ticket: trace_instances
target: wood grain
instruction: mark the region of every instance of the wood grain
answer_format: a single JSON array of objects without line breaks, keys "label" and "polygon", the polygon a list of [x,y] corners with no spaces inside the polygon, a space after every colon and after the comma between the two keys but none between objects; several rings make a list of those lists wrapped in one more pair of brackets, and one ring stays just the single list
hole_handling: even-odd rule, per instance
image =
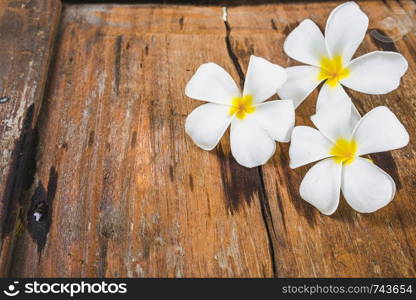
[{"label": "wood grain", "polygon": [[[237,76],[227,54],[220,8],[176,7],[161,8],[152,6],[129,7],[80,5],[67,7],[64,11],[60,35],[60,42],[49,92],[39,125],[40,135],[35,188],[45,192],[33,195],[31,202],[46,201],[51,211],[51,220],[45,219],[41,222],[29,222],[29,229],[18,241],[12,271],[13,276],[144,276],[148,277],[217,276],[272,276],[273,272],[267,237],[261,212],[260,201],[263,191],[258,170],[246,170],[230,159],[228,139],[224,139],[220,147],[211,153],[196,148],[183,130],[185,116],[200,103],[185,98],[183,92],[186,82],[201,63],[211,60],[218,62]],[[51,222],[49,234],[35,237],[31,232],[43,231],[42,222]],[[46,200],[51,180],[56,184],[55,198]],[[211,45],[207,49],[207,35]]]},{"label": "wood grain", "polygon": [[[298,64],[283,54],[282,47],[285,37],[303,19],[310,18],[323,27],[329,13],[340,1],[321,3],[283,3],[229,7],[227,24],[222,20],[222,8],[218,6],[132,5],[68,5],[64,7],[55,62],[51,71],[51,78],[38,124],[39,134],[34,181],[23,199],[27,209],[24,219],[25,228],[16,238],[8,275],[16,276],[111,277],[359,277],[414,277],[416,273],[415,203],[416,165],[414,144],[390,153],[372,156],[375,162],[394,177],[398,187],[397,195],[390,205],[371,215],[355,213],[342,199],[338,210],[332,217],[324,216],[299,197],[299,185],[309,166],[293,170],[288,167],[288,144],[280,144],[274,158],[262,168],[248,169],[239,166],[231,157],[228,132],[214,151],[207,152],[196,147],[184,131],[185,117],[201,103],[185,97],[184,86],[200,64],[211,61],[221,64],[238,82],[242,82],[250,54],[255,54],[285,66]],[[370,31],[356,55],[379,49],[401,52],[409,60],[409,69],[398,90],[383,96],[372,96],[348,91],[362,114],[379,105],[388,105],[409,130],[412,141],[416,131],[415,112],[415,57],[416,39],[413,21],[415,3],[367,1],[360,4],[370,18]],[[310,125],[309,116],[315,112],[316,90],[297,111],[297,125]],[[32,214],[41,211],[44,217],[37,223]],[[375,38],[373,30],[392,40]],[[402,26],[388,26],[392,19]]]},{"label": "wood grain", "polygon": [[[301,199],[298,191],[301,180],[310,166],[293,170],[289,169],[288,145],[281,145],[280,152],[275,155],[272,162],[265,165],[262,169],[272,217],[273,243],[277,275],[294,277],[363,277],[370,276],[401,277],[414,277],[416,273],[416,241],[414,233],[416,221],[414,194],[416,190],[416,167],[414,142],[408,146],[390,153],[383,153],[372,156],[374,162],[394,178],[398,188],[394,201],[388,206],[373,214],[361,214],[354,211],[341,198],[341,204],[337,212],[330,217],[322,215],[313,207]],[[358,56],[374,50],[400,51],[409,61],[409,69],[402,81],[400,88],[386,95],[377,96],[348,91],[362,114],[379,105],[386,105],[398,116],[410,133],[411,141],[416,131],[415,115],[416,93],[412,86],[416,80],[415,71],[416,67],[414,46],[415,42],[415,26],[408,20],[409,14],[414,18],[415,8],[414,3],[405,10],[397,1],[387,2],[388,6],[379,1],[368,1],[359,3],[370,19],[369,32],[356,54]],[[314,20],[323,30],[328,14],[341,2],[327,2],[324,4],[316,3],[247,7],[237,7],[229,9],[229,21],[235,48],[241,51],[240,57],[245,69],[248,62],[248,55],[252,52],[285,66],[299,64],[286,56],[281,50],[286,35],[304,19],[308,17]],[[317,89],[296,111],[298,125],[313,126],[308,118],[314,113],[317,94]],[[388,38],[379,41],[372,30],[377,30]],[[387,27],[387,21],[396,18],[397,26]],[[400,25],[404,33],[401,37],[396,30]],[[394,37],[395,41],[388,41],[389,36]]]},{"label": "wood grain", "polygon": [[33,149],[36,143],[37,132],[35,126],[41,106],[48,71],[48,67],[52,52],[51,50],[58,24],[61,6],[60,1],[50,0],[21,0],[17,1],[3,0],[0,4],[0,36],[1,40],[0,55],[0,96],[5,100],[0,103],[0,242],[0,274],[6,274],[10,263],[13,241],[16,235],[15,230],[22,229],[19,216],[22,212],[23,202],[21,195],[30,185],[30,179],[33,175]]}]

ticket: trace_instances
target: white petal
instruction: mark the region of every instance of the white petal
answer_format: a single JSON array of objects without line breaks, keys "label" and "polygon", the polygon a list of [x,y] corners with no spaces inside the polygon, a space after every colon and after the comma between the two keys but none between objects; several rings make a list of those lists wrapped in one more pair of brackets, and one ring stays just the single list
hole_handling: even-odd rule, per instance
[{"label": "white petal", "polygon": [[328,57],[324,36],[319,28],[314,22],[309,19],[306,19],[299,24],[287,37],[284,44],[284,50],[287,55],[292,58],[298,61],[308,64],[316,66],[320,66],[320,61],[322,57]]},{"label": "white petal", "polygon": [[229,108],[228,106],[211,103],[207,103],[198,107],[191,112],[186,119],[185,126],[186,133],[190,136],[196,145],[205,150],[211,150],[216,146],[228,127],[233,117],[229,115]]},{"label": "white petal", "polygon": [[315,126],[329,139],[335,142],[337,139],[341,138],[350,139],[354,130],[355,124],[352,120],[354,119],[352,112],[351,102],[347,100],[343,102],[341,99],[340,103],[333,103],[329,104],[317,111],[315,115],[311,116],[311,119]]},{"label": "white petal", "polygon": [[344,89],[339,83],[335,86],[331,86],[326,83],[324,83],[319,93],[316,106],[316,110],[318,111],[323,108],[333,105],[338,104],[349,104],[351,103],[351,99],[347,94]]},{"label": "white petal", "polygon": [[287,78],[285,69],[262,58],[251,55],[247,72],[244,86],[244,90],[243,95],[252,95],[255,103],[262,102],[266,100],[276,93],[277,89],[281,87]]},{"label": "white petal", "polygon": [[292,134],[290,148],[289,147],[290,165],[291,168],[296,168],[310,163],[316,161],[329,157],[329,153],[332,146],[332,143],[326,138],[317,130],[313,128],[305,126],[298,126],[294,128],[294,129]]},{"label": "white petal", "polygon": [[256,110],[252,116],[256,121],[268,134],[271,138],[277,141],[282,142],[286,142],[290,141],[290,139],[295,121],[295,114],[293,105],[293,101],[289,100],[278,100],[274,101],[268,101],[256,106]]},{"label": "white petal", "polygon": [[185,89],[185,93],[188,97],[199,100],[222,104],[231,104],[232,98],[241,96],[240,92],[236,84],[230,75],[220,66],[214,63],[207,63],[200,66],[188,83]]},{"label": "white petal", "polygon": [[368,213],[373,212],[387,205],[394,197],[396,189],[395,184],[392,178],[380,168],[365,159],[358,157],[354,162],[343,167],[342,180],[342,191],[346,200],[352,208],[362,213]]},{"label": "white petal", "polygon": [[400,83],[400,79],[405,73],[408,67],[408,64],[406,60],[401,54],[393,52],[376,51],[364,55],[353,60],[348,67],[350,71],[350,75],[341,80],[342,84],[354,90],[365,93],[372,94],[385,94],[397,88]]},{"label": "white petal", "polygon": [[316,106],[316,110],[318,111],[323,108],[331,105],[344,104],[348,104],[352,105],[351,114],[352,112],[352,116],[351,123],[353,129],[355,125],[361,118],[360,114],[353,103],[352,103],[351,99],[347,94],[342,86],[343,85],[338,84],[334,87],[331,86],[325,83],[322,87],[319,93]]},{"label": "white petal", "polygon": [[362,12],[358,5],[354,2],[347,2],[335,8],[331,13],[327,21],[325,32],[325,40],[328,48],[328,52],[333,56],[340,55],[343,57],[343,63],[348,64],[356,50],[364,38],[368,25],[368,18],[366,14]]},{"label": "white petal", "polygon": [[296,66],[292,67],[286,68],[287,74],[287,80],[283,86],[276,91],[281,99],[289,99],[294,101],[295,108],[299,106],[302,102],[319,84],[323,80],[319,80],[318,77],[320,71],[317,67],[309,66]]},{"label": "white petal", "polygon": [[300,194],[303,199],[318,209],[322,214],[331,215],[337,209],[339,202],[341,183],[341,178],[342,164],[337,164],[330,158],[328,158],[315,164],[306,174],[301,183],[300,188]]},{"label": "white petal", "polygon": [[357,154],[361,155],[392,150],[404,147],[409,143],[409,135],[405,128],[393,113],[387,107],[379,106],[367,113],[357,125],[353,135],[355,140],[357,141],[358,147]]},{"label": "white petal", "polygon": [[231,145],[231,152],[238,163],[245,167],[250,168],[265,164],[275,152],[276,144],[274,140],[269,136],[265,130],[261,128],[259,124],[254,119],[249,116],[246,119],[242,120],[235,118],[231,125],[230,137]]}]

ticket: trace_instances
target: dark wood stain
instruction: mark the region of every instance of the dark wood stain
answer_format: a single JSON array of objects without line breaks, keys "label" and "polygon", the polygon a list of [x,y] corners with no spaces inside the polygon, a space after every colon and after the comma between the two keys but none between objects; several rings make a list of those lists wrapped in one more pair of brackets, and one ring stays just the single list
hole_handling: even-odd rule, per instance
[{"label": "dark wood stain", "polygon": [[194,191],[194,184],[192,175],[190,173],[189,178],[189,182],[190,190],[193,191]]},{"label": "dark wood stain", "polygon": [[88,146],[89,148],[93,147],[94,143],[94,141],[95,131],[93,130],[91,130],[89,134],[88,142]]},{"label": "dark wood stain", "polygon": [[133,149],[136,145],[137,141],[137,131],[133,131],[133,132],[131,140],[131,146]]},{"label": "dark wood stain", "polygon": [[271,24],[271,26],[273,30],[278,31],[278,29],[273,18],[271,20],[270,18]]},{"label": "dark wood stain", "polygon": [[115,46],[115,60],[114,69],[115,87],[117,97],[119,95],[120,77],[120,73],[121,55],[121,51],[123,39],[123,37],[124,36],[121,35],[117,36]]},{"label": "dark wood stain", "polygon": [[16,140],[13,152],[11,158],[12,159],[8,176],[6,182],[6,186],[2,201],[3,203],[3,210],[0,215],[1,219],[2,233],[2,239],[5,235],[9,234],[13,227],[18,213],[20,198],[23,188],[29,186],[33,178],[34,171],[29,162],[35,160],[36,150],[35,152],[36,147],[35,143],[37,142],[35,129],[32,128],[32,123],[34,112],[34,103],[28,109],[24,118],[20,137]]},{"label": "dark wood stain", "polygon": [[180,30],[183,30],[184,22],[184,18],[182,15],[179,19],[179,22]]},{"label": "dark wood stain", "polygon": [[[0,258],[0,276],[7,276],[10,266],[19,259],[13,258],[15,244],[22,232],[22,228],[26,223],[26,215],[31,196],[29,190],[33,183],[36,170],[36,154],[38,139],[37,121],[44,97],[48,75],[49,63],[52,59],[52,50],[58,27],[58,21],[60,17],[61,5],[60,1],[52,1],[32,0],[18,1],[6,0],[0,2],[0,37],[2,44],[0,51],[0,59],[1,63],[0,78],[3,91],[7,91],[7,95],[3,95],[0,113],[0,120],[6,120],[11,126],[7,128],[0,124],[0,140],[2,152],[1,180],[0,189],[2,193],[0,197]],[[13,134],[5,134],[6,130]]]},{"label": "dark wood stain", "polygon": [[48,185],[47,190],[47,202],[51,207],[55,198],[58,182],[58,174],[54,166],[53,165],[50,169]]},{"label": "dark wood stain", "polygon": [[224,192],[227,200],[226,207],[232,214],[238,211],[238,210],[244,202],[249,206],[254,196],[261,197],[262,193],[262,187],[257,168],[249,169],[239,165],[231,155],[232,154],[225,156],[220,144],[217,148],[216,153],[220,161],[221,169],[221,176],[224,187]]},{"label": "dark wood stain", "polygon": [[299,25],[299,22],[295,22],[297,23],[290,23],[285,25],[283,29],[283,34],[286,36],[288,36],[293,30],[294,29]]},{"label": "dark wood stain", "polygon": [[105,277],[106,276],[107,264],[108,241],[108,239],[105,234],[106,233],[102,233],[102,235],[104,238],[105,239],[100,239],[99,244],[99,260],[97,273],[100,274],[101,277]]},{"label": "dark wood stain", "polygon": [[[316,209],[311,205],[302,199],[300,195],[299,190],[300,185],[303,175],[300,174],[301,168],[296,169],[289,172],[285,173],[287,180],[287,188],[290,195],[289,199],[293,202],[293,203],[296,208],[307,221],[311,227],[314,227],[316,223],[314,210]],[[282,166],[286,166],[287,169],[289,169],[289,163],[287,155],[281,155],[280,159]]]},{"label": "dark wood stain", "polygon": [[[46,191],[41,180],[38,186],[35,191],[31,199],[31,203],[27,215],[27,229],[29,233],[32,238],[37,244],[38,248],[38,252],[41,253],[46,243],[48,234],[52,220],[52,211],[53,203],[56,193],[58,181],[58,174],[54,166],[50,168],[48,187]],[[41,214],[40,218],[37,221],[35,213]]]},{"label": "dark wood stain", "polygon": [[171,164],[169,167],[169,177],[172,182],[173,182],[175,178],[174,172],[174,168]]}]

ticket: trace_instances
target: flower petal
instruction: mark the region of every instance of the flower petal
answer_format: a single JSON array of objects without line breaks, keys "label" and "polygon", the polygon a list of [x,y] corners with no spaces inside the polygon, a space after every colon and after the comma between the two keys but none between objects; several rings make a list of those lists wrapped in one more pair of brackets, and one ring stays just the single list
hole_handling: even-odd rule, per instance
[{"label": "flower petal", "polygon": [[309,19],[305,19],[288,35],[284,43],[284,50],[287,55],[292,58],[298,61],[308,64],[316,66],[320,66],[320,61],[322,57],[328,57],[324,36],[319,28],[314,22]]},{"label": "flower petal", "polygon": [[269,98],[276,93],[277,89],[281,87],[287,78],[285,69],[277,65],[270,62],[263,58],[251,55],[247,72],[244,87],[243,96],[248,95],[252,95],[255,103],[263,102]]},{"label": "flower petal", "polygon": [[329,139],[334,142],[339,138],[343,138],[350,139],[357,121],[353,122],[353,114],[351,114],[352,108],[351,102],[347,100],[343,102],[341,99],[340,103],[332,103],[317,111],[315,115],[311,116],[311,119],[315,126]]},{"label": "flower petal", "polygon": [[342,85],[338,84],[334,87],[324,83],[319,93],[316,106],[316,110],[318,111],[323,108],[332,105],[338,105],[343,103],[353,105],[351,110],[352,116],[351,120],[352,124],[351,124],[353,129],[355,125],[361,118],[360,114],[353,103],[352,103],[351,99],[346,92]]},{"label": "flower petal", "polygon": [[373,212],[387,205],[394,197],[396,189],[393,179],[381,169],[372,163],[365,159],[358,157],[354,162],[343,167],[342,180],[342,191],[346,200],[352,208],[362,213],[368,213]]},{"label": "flower petal", "polygon": [[305,126],[298,126],[294,128],[294,129],[292,134],[290,148],[289,147],[290,165],[291,168],[295,168],[317,161],[330,156],[329,152],[333,144],[326,138],[317,130],[313,128]]},{"label": "flower petal", "polygon": [[198,107],[191,112],[186,119],[185,126],[186,133],[190,136],[196,145],[205,150],[211,150],[216,146],[234,117],[229,115],[230,108],[228,106],[211,103],[207,103]]},{"label": "flower petal", "polygon": [[325,30],[325,40],[327,45],[328,51],[332,57],[338,55],[342,56],[344,65],[349,63],[353,55],[364,38],[369,22],[367,15],[363,12],[355,2],[347,2],[341,5],[340,5],[333,10],[328,18]]},{"label": "flower petal", "polygon": [[300,194],[303,199],[318,209],[322,213],[326,215],[332,215],[338,207],[341,187],[341,178],[342,164],[336,164],[331,158],[320,161],[316,164],[307,172],[300,185]]},{"label": "flower petal", "polygon": [[252,117],[248,116],[246,119],[242,120],[235,118],[231,124],[230,138],[231,146],[231,151],[234,157],[239,164],[248,168],[256,167],[265,164],[275,152],[276,144],[273,140],[267,133]]},{"label": "flower petal", "polygon": [[289,99],[294,101],[295,108],[299,106],[302,102],[319,84],[323,80],[319,80],[318,77],[320,71],[317,67],[309,66],[296,66],[292,67],[286,68],[287,74],[287,80],[283,86],[276,91],[281,99]]},{"label": "flower petal", "polygon": [[386,106],[379,106],[367,113],[357,125],[353,135],[355,140],[357,141],[358,147],[357,155],[361,155],[392,150],[404,147],[409,143],[409,135],[405,128],[393,113]]},{"label": "flower petal", "polygon": [[236,97],[240,97],[241,94],[236,84],[230,75],[220,66],[214,63],[207,63],[200,66],[188,83],[185,89],[185,94],[189,97],[197,100],[230,105],[233,98]]},{"label": "flower petal", "polygon": [[375,51],[357,58],[352,61],[348,67],[350,71],[350,75],[341,80],[342,84],[354,90],[365,93],[372,94],[385,94],[397,88],[400,83],[400,79],[405,73],[407,71],[408,65],[407,61],[401,54],[393,52]]},{"label": "flower petal", "polygon": [[266,131],[271,138],[277,141],[282,142],[289,142],[295,121],[295,114],[292,100],[277,100],[275,101],[268,101],[256,106],[256,110],[252,117],[253,117],[260,126],[262,128]]}]

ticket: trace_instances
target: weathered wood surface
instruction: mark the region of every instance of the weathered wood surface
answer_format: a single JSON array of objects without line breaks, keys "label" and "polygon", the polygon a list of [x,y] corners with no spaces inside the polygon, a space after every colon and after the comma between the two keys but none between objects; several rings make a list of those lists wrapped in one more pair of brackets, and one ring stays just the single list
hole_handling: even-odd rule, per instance
[{"label": "weathered wood surface", "polygon": [[52,0],[14,0],[1,0],[0,5],[0,96],[5,100],[0,105],[0,274],[6,274],[10,261],[10,256],[16,229],[20,227],[19,215],[24,211],[20,196],[25,189],[30,186],[30,178],[33,174],[31,163],[35,158],[32,151],[36,140],[36,131],[35,126],[41,106],[52,51],[51,50],[58,24],[61,6],[60,1]]},{"label": "weathered wood surface", "polygon": [[[324,216],[300,198],[298,190],[300,182],[310,165],[293,171],[288,166],[288,145],[280,145],[280,152],[275,155],[272,163],[266,164],[262,169],[272,217],[272,227],[275,233],[272,239],[277,273],[278,276],[405,276],[415,277],[416,273],[416,203],[413,198],[416,191],[416,150],[413,142],[405,148],[389,153],[376,154],[372,156],[376,164],[388,172],[395,179],[398,189],[395,199],[390,205],[373,214],[361,214],[352,210],[343,199],[337,212],[331,217]],[[362,114],[379,105],[386,105],[395,112],[413,137],[416,131],[416,93],[413,87],[416,81],[416,55],[415,48],[416,42],[414,16],[416,7],[413,2],[403,2],[408,7],[402,7],[400,2],[390,2],[369,1],[360,3],[361,7],[370,17],[369,33],[356,54],[358,56],[377,49],[401,52],[409,62],[409,69],[403,80],[399,89],[386,95],[372,96],[347,90]],[[241,58],[244,70],[248,62],[247,58],[251,51],[286,66],[300,64],[286,57],[281,48],[286,35],[302,20],[308,16],[324,29],[328,13],[340,3],[329,3],[317,3],[269,6],[259,7],[237,7],[229,10],[229,21],[233,31],[234,48],[242,50]],[[313,126],[308,117],[314,113],[317,94],[317,89],[296,111],[298,125],[306,125]],[[381,36],[383,31],[386,39],[374,39],[376,28]],[[398,26],[394,26],[393,19],[401,28],[402,32],[398,32]],[[388,35],[395,39],[394,43],[388,40]],[[274,34],[270,32],[272,28],[277,32]]]},{"label": "weathered wood surface", "polygon": [[[39,135],[35,181],[23,201],[27,203],[26,228],[16,239],[9,275],[28,276],[240,277],[359,276],[416,276],[416,203],[413,198],[416,183],[414,143],[403,149],[373,157],[377,164],[393,176],[398,186],[396,198],[390,205],[371,215],[358,214],[342,201],[334,216],[324,216],[300,198],[298,191],[300,181],[309,167],[291,170],[288,165],[288,144],[280,144],[274,158],[262,168],[244,169],[231,158],[228,133],[214,151],[206,152],[196,147],[183,130],[185,117],[200,103],[184,97],[185,84],[200,64],[211,60],[223,66],[239,82],[239,68],[245,71],[249,57],[253,53],[285,66],[297,64],[282,53],[282,44],[287,34],[303,19],[309,17],[323,27],[330,12],[340,1],[321,3],[301,3],[230,7],[228,11],[228,26],[222,21],[222,7],[139,5],[71,5],[64,8],[57,53],[49,87],[38,123]],[[376,40],[369,33],[357,54],[379,49],[399,51],[409,60],[409,69],[399,89],[385,96],[372,96],[349,92],[362,113],[378,105],[388,105],[404,123],[413,139],[415,133],[416,67],[415,57],[416,39],[414,28],[415,3],[367,1],[360,4],[370,18],[370,27],[394,38],[394,42]],[[314,111],[317,92],[314,92],[297,111],[297,125],[310,124],[309,117]],[[40,222],[35,222],[33,214],[36,209],[45,213]],[[390,24],[392,18],[401,23],[400,32]]]}]

